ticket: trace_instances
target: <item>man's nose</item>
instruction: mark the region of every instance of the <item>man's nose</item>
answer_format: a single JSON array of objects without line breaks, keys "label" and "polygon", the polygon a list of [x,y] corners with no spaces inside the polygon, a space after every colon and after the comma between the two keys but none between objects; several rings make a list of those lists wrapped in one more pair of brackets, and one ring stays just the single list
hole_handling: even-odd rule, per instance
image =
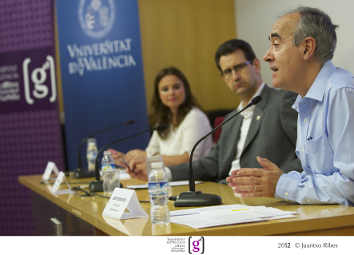
[{"label": "man's nose", "polygon": [[235,71],[233,68],[232,71],[232,78],[235,82],[236,81],[240,79],[240,75],[238,71]]},{"label": "man's nose", "polygon": [[263,61],[270,62],[273,58],[273,56],[271,52],[271,49],[269,48],[263,58],[265,60]]}]

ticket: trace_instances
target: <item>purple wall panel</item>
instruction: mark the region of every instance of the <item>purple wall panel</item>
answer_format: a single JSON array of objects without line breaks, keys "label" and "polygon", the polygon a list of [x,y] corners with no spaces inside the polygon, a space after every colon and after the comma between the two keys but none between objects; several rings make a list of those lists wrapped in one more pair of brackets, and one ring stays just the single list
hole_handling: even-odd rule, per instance
[{"label": "purple wall panel", "polygon": [[53,0],[0,0],[0,175],[0,235],[34,235],[32,221],[30,191],[19,184],[17,180],[18,175],[41,174],[49,160],[54,161],[58,166],[60,170],[64,170],[63,149],[56,92],[56,88],[54,58]]},{"label": "purple wall panel", "polygon": [[45,47],[54,45],[53,20],[53,0],[1,0],[0,3],[0,50],[2,52],[15,51],[19,50]]}]

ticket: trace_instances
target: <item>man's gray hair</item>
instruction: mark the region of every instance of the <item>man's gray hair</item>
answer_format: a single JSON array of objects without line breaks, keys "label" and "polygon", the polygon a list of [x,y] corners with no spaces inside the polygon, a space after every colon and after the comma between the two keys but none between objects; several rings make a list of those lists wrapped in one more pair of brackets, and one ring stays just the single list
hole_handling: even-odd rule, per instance
[{"label": "man's gray hair", "polygon": [[286,13],[286,14],[299,13],[300,15],[300,19],[295,32],[294,33],[294,43],[297,47],[306,37],[313,37],[316,41],[315,56],[323,63],[327,61],[332,59],[333,57],[337,42],[336,29],[338,26],[333,24],[330,18],[327,14],[320,10],[316,8],[306,7],[299,7],[297,8]]}]

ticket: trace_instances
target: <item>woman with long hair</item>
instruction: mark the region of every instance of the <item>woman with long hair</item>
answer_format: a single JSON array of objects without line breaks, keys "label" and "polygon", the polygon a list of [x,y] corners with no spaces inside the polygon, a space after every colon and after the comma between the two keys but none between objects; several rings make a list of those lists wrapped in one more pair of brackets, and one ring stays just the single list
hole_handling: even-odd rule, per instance
[{"label": "woman with long hair", "polygon": [[[194,144],[211,129],[210,123],[205,113],[201,111],[192,94],[188,80],[180,70],[174,67],[163,68],[157,75],[154,84],[154,92],[152,102],[153,113],[151,122],[153,127],[165,127],[154,131],[147,147],[145,151],[137,149],[131,150],[124,155],[125,160],[129,163],[133,161],[143,162],[148,157],[155,155],[160,154],[166,166],[177,165],[188,161],[190,153]],[[199,144],[194,153],[193,159],[197,159],[203,156],[208,152],[212,145],[212,139],[209,137]],[[111,150],[113,156],[117,162],[123,155],[116,151]]]}]

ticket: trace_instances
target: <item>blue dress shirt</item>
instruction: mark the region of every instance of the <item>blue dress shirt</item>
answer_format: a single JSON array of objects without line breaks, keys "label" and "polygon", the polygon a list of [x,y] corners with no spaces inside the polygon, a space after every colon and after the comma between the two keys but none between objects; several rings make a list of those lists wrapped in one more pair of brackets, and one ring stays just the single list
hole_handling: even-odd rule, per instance
[{"label": "blue dress shirt", "polygon": [[322,203],[333,204],[354,205],[354,78],[352,74],[342,69],[336,67],[329,61],[324,65],[307,93],[304,97],[299,96],[292,107],[298,112],[298,121],[296,153],[301,162],[303,169],[302,173],[294,171],[282,175],[278,181],[276,189],[276,196],[285,199],[295,201],[302,204],[318,204]]}]

